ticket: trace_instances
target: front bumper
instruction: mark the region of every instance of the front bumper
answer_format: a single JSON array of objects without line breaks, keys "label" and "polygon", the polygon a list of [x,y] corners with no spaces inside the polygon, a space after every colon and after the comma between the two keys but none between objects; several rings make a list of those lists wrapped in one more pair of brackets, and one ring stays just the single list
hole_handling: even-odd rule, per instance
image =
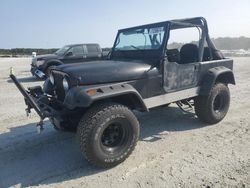
[{"label": "front bumper", "polygon": [[55,118],[60,119],[61,115],[61,111],[56,109],[60,109],[60,104],[57,103],[59,102],[51,97],[50,97],[45,94],[40,86],[31,87],[26,90],[20,83],[15,76],[11,72],[10,77],[23,96],[24,97],[25,103],[27,106],[26,110],[27,116],[31,111],[31,109],[34,109],[41,119],[41,121],[45,119],[46,118]]},{"label": "front bumper", "polygon": [[32,64],[31,65],[31,70],[30,71],[32,75],[37,77],[38,78],[42,78],[40,79],[46,78],[46,75],[36,66]]}]

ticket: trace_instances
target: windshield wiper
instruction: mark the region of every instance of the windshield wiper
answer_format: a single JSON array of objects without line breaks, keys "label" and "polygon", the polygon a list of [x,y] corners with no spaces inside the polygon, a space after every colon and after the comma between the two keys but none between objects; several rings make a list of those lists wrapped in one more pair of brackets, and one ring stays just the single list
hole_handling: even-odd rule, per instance
[{"label": "windshield wiper", "polygon": [[130,45],[130,47],[131,47],[138,50],[142,50],[142,49],[133,45]]}]

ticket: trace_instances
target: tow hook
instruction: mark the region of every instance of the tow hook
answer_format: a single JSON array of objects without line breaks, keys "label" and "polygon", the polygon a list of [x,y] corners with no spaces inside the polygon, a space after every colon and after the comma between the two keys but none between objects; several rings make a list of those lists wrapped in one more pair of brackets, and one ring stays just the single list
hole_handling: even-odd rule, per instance
[{"label": "tow hook", "polygon": [[43,123],[44,125],[43,120],[44,119],[39,119],[41,120],[37,123],[36,128],[37,126],[37,133],[40,134],[42,134],[40,133],[44,130]]},{"label": "tow hook", "polygon": [[25,110],[27,118],[28,116],[29,118],[29,115],[31,112],[30,108],[26,108]]}]

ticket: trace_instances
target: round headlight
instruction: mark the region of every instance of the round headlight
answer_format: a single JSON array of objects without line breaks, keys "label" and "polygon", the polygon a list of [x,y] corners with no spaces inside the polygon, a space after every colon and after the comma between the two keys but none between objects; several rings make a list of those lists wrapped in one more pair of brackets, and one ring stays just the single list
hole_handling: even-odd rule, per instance
[{"label": "round headlight", "polygon": [[52,85],[54,85],[54,78],[52,74],[50,74],[49,79]]},{"label": "round headlight", "polygon": [[66,92],[69,88],[69,83],[67,78],[65,76],[63,79],[63,87]]}]

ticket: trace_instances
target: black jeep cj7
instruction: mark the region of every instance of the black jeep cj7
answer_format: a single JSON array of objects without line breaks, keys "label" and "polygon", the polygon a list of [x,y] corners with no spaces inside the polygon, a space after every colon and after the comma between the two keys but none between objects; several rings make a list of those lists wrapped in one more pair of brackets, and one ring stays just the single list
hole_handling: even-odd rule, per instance
[{"label": "black jeep cj7", "polygon": [[[42,128],[42,121],[48,117],[56,129],[71,130],[77,130],[81,151],[89,162],[101,167],[112,167],[124,161],[134,149],[139,137],[139,124],[132,110],[136,110],[146,112],[155,107],[164,106],[174,102],[183,110],[194,107],[196,114],[200,120],[209,124],[213,124],[222,120],[228,111],[230,102],[230,95],[228,84],[236,84],[232,70],[233,66],[233,60],[224,58],[222,54],[215,47],[208,34],[207,22],[203,17],[168,21],[119,30],[111,52],[109,60],[97,61],[79,64],[62,65],[52,69],[50,79],[46,80],[43,89],[39,86],[25,90],[12,73],[10,76],[24,96],[28,113],[33,107],[41,118],[37,128]],[[175,31],[184,29],[183,31],[190,29],[194,29],[199,33],[197,42],[183,44],[180,48],[174,48],[170,42],[174,36]]]}]

